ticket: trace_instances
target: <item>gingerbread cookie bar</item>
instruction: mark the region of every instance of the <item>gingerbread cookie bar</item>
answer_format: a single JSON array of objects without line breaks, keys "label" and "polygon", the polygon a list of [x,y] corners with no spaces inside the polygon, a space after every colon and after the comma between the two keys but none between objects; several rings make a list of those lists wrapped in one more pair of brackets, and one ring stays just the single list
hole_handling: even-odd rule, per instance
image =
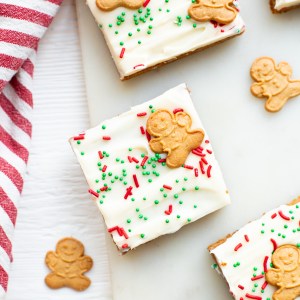
[{"label": "gingerbread cookie bar", "polygon": [[170,1],[160,0],[118,0],[114,1],[102,0],[87,0],[88,5],[105,38],[120,75],[122,81],[187,55],[238,35],[244,31],[244,23],[240,16],[238,1],[232,0],[174,0]]},{"label": "gingerbread cookie bar", "polygon": [[71,144],[86,177],[89,187],[89,192],[104,218],[107,228],[119,250],[125,252],[160,236],[175,232],[185,225],[195,221],[204,216],[229,204],[230,200],[218,163],[216,159],[208,136],[193,105],[190,95],[184,83],[158,97],[140,105],[133,107],[130,111],[112,119],[103,122],[98,126],[70,139]]},{"label": "gingerbread cookie bar", "polygon": [[270,0],[270,5],[273,13],[282,13],[288,11],[297,7],[300,7],[300,0]]},{"label": "gingerbread cookie bar", "polygon": [[236,232],[217,242],[208,248],[216,263],[214,266],[222,275],[228,283],[230,291],[234,299],[241,300],[253,299],[260,300],[293,300],[300,296],[300,244],[299,235],[300,229],[299,225],[300,213],[300,197],[288,205],[283,205],[265,214],[259,219],[248,224]]}]

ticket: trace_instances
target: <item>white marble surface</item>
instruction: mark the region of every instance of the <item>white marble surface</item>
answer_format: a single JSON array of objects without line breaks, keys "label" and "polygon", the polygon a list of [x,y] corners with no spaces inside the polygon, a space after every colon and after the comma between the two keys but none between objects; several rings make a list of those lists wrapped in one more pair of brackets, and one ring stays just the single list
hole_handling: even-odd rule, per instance
[{"label": "white marble surface", "polygon": [[[34,96],[35,104],[33,124],[33,140],[23,196],[20,202],[19,213],[15,234],[14,247],[14,262],[11,269],[8,294],[4,300],[31,300],[35,299],[50,300],[83,300],[102,300],[111,299],[110,280],[102,224],[98,211],[90,200],[82,174],[70,147],[68,143],[68,138],[89,126],[88,116],[78,34],[74,0],[65,0],[57,17],[40,45],[35,75],[35,87]],[[44,283],[44,278],[47,274],[48,270],[44,263],[44,257],[47,251],[54,249],[56,243],[61,237],[72,236],[77,238],[85,244],[87,254],[94,258],[94,267],[87,275],[92,279],[92,286],[82,294],[66,288],[58,290],[51,290]]]}]

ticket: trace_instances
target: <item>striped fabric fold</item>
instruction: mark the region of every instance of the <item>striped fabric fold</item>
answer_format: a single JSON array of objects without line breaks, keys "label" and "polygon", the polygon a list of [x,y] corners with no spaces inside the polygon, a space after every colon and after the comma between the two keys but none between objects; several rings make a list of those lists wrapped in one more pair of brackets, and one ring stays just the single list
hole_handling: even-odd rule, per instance
[{"label": "striped fabric fold", "polygon": [[31,117],[33,108],[32,85],[35,57],[38,44],[58,10],[62,0],[0,0],[0,299],[4,298],[8,285],[10,264],[13,260],[12,251],[12,241],[14,229],[16,223],[18,202],[23,189],[24,181],[23,177],[28,160],[32,129]]}]

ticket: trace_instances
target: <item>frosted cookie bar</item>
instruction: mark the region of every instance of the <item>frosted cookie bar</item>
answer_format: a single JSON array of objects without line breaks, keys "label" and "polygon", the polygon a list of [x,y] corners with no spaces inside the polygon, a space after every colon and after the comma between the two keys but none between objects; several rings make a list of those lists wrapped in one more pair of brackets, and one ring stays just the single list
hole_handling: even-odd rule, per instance
[{"label": "frosted cookie bar", "polygon": [[191,100],[190,95],[185,84],[181,84],[158,97],[140,105],[134,107],[129,111],[114,118],[103,122],[98,126],[70,139],[71,145],[83,170],[89,186],[89,191],[103,216],[108,230],[119,250],[125,252],[162,235],[175,232],[185,225],[195,221],[204,216],[229,204],[230,200],[218,163],[215,158],[209,138],[205,131]]},{"label": "frosted cookie bar", "polygon": [[216,263],[214,267],[220,272],[229,285],[230,292],[235,299],[240,300],[254,299],[259,300],[293,300],[300,296],[300,238],[299,240],[300,226],[299,222],[300,216],[300,197],[288,205],[283,205],[265,214],[259,219],[248,224],[233,234],[228,236],[224,239],[217,242],[208,248]]},{"label": "frosted cookie bar", "polygon": [[285,12],[292,9],[300,6],[300,0],[270,0],[271,10],[272,8],[273,13],[280,13]]},{"label": "frosted cookie bar", "polygon": [[239,13],[238,1],[230,0],[200,0],[196,1],[186,0],[174,0],[170,1],[160,0],[118,0],[114,1],[108,0],[87,0],[88,5],[104,36],[122,80],[127,79],[192,53],[240,34],[244,31],[244,23]]}]

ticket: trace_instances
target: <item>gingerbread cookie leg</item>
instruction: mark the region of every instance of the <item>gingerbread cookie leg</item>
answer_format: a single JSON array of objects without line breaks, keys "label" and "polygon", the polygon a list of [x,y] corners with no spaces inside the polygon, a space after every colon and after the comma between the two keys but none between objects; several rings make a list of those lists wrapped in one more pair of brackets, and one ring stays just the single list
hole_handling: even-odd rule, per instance
[{"label": "gingerbread cookie leg", "polygon": [[289,288],[283,289],[285,288],[280,289],[273,294],[273,300],[295,300],[300,294],[300,289],[299,287],[295,287],[293,288]]},{"label": "gingerbread cookie leg", "polygon": [[45,281],[47,285],[54,289],[58,289],[65,286],[65,279],[57,274],[51,273],[46,276]]},{"label": "gingerbread cookie leg", "polygon": [[91,282],[87,277],[83,276],[80,276],[76,277],[67,279],[68,286],[78,291],[82,291],[86,289],[90,286]]}]

